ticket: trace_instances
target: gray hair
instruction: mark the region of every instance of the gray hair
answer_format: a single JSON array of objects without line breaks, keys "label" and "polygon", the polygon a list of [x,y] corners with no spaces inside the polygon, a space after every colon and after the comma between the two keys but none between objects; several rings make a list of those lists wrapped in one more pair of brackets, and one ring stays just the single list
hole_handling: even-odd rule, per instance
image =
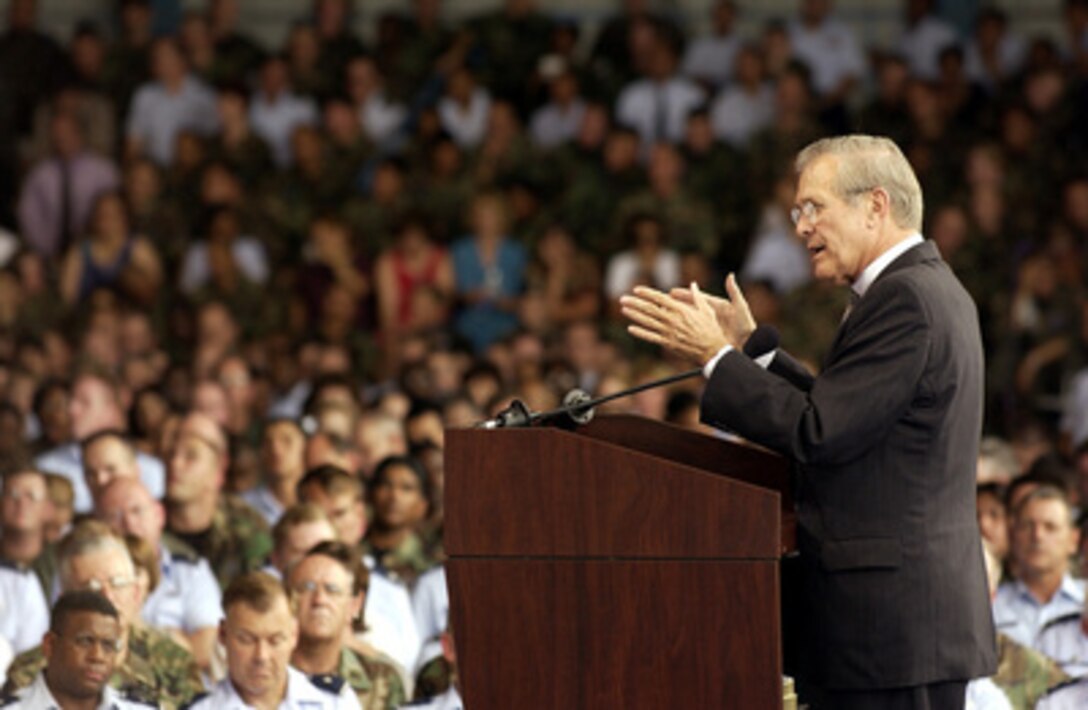
[{"label": "gray hair", "polygon": [[123,554],[134,574],[134,568],[130,552],[123,539],[119,536],[103,522],[89,519],[80,522],[60,541],[57,551],[58,570],[62,588],[67,588],[71,572],[70,563],[73,558],[108,550],[115,549]]},{"label": "gray hair", "polygon": [[842,199],[849,200],[860,194],[878,187],[886,191],[890,200],[892,218],[899,227],[920,231],[922,226],[923,202],[921,187],[911,166],[897,145],[889,138],[857,134],[821,139],[805,147],[797,156],[795,165],[798,175],[817,158],[830,155],[840,159],[833,191]]}]

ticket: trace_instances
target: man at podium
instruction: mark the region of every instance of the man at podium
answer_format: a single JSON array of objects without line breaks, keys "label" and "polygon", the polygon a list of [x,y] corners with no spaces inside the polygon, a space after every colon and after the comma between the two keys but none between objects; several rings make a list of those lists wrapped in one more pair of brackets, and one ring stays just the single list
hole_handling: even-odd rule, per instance
[{"label": "man at podium", "polygon": [[696,285],[667,294],[641,287],[621,300],[631,334],[704,365],[707,381],[701,404],[701,419],[794,459],[799,473],[795,494],[803,584],[802,679],[810,683],[807,699],[813,707],[837,709],[964,708],[966,681],[995,672],[995,640],[975,511],[975,462],[982,425],[983,357],[975,306],[932,244],[921,237],[922,197],[918,180],[900,150],[889,139],[858,135],[819,140],[797,155],[798,186],[792,215],[796,232],[809,254],[815,276],[849,286],[852,297],[820,375],[813,376],[781,349],[759,354],[743,348],[757,327],[733,276],[726,281],[727,299],[705,296]]}]

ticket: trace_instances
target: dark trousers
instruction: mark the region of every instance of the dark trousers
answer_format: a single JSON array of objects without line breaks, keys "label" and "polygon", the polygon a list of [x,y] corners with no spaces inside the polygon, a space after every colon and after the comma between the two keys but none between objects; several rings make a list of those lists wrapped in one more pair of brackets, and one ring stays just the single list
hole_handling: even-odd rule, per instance
[{"label": "dark trousers", "polygon": [[950,681],[925,685],[891,689],[852,691],[828,691],[818,692],[810,705],[811,710],[963,710],[965,706],[966,681]]}]

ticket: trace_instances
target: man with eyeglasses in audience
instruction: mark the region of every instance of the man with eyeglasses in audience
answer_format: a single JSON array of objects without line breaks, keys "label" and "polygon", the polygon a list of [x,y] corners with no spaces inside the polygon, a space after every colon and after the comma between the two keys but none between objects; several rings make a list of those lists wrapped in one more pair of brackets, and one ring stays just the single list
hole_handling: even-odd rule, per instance
[{"label": "man with eyeglasses in audience", "polygon": [[148,542],[159,556],[160,580],[143,605],[141,616],[146,623],[163,630],[175,629],[184,636],[199,667],[204,671],[210,667],[220,619],[220,589],[208,562],[185,543],[164,530],[165,513],[162,505],[138,478],[113,480],[95,495],[95,516],[120,534],[134,535]]},{"label": "man with eyeglasses in audience", "polygon": [[[310,470],[298,485],[299,501],[315,504],[324,509],[336,532],[338,540],[355,550],[368,570],[374,566],[373,557],[367,553],[363,540],[368,525],[363,485],[359,478],[338,467],[325,465]],[[409,592],[406,586],[376,574],[371,576],[365,603],[365,614],[368,621],[368,627],[363,637],[367,643],[386,654],[408,672],[414,667],[420,650],[420,641],[413,614]]]},{"label": "man with eyeglasses in audience", "polygon": [[357,554],[343,542],[319,542],[288,570],[285,583],[296,602],[300,633],[298,642],[291,656],[291,664],[314,679],[341,678],[354,691],[363,710],[392,710],[405,702],[405,691],[397,669],[385,661],[365,655],[352,645],[352,631],[363,627],[365,601],[370,575]]},{"label": "man with eyeglasses in audience", "polygon": [[155,704],[128,700],[108,685],[122,650],[122,625],[118,611],[108,599],[98,592],[82,590],[64,593],[53,607],[49,630],[42,639],[42,652],[47,664],[31,685],[14,694],[0,698],[0,707],[10,710],[38,710],[43,708],[63,710],[127,710],[135,708],[159,707]]},{"label": "man with eyeglasses in audience", "polygon": [[[77,524],[61,542],[58,549],[58,571],[62,592],[88,590],[102,593],[118,611],[121,622],[120,640],[123,645],[108,683],[126,697],[159,703],[164,710],[173,710],[184,705],[203,690],[203,684],[191,654],[163,632],[140,623],[139,592],[136,582],[134,565],[124,541],[100,521],[88,520]],[[28,687],[47,663],[43,647],[39,646],[17,656],[9,669],[5,692]]]}]

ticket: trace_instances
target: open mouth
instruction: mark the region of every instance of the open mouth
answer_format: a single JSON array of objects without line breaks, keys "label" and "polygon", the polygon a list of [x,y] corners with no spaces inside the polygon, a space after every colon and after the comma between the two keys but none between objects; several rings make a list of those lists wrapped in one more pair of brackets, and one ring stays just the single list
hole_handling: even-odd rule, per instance
[{"label": "open mouth", "polygon": [[808,246],[808,251],[812,257],[814,257],[822,252],[827,248],[823,245],[815,245],[813,246]]}]

